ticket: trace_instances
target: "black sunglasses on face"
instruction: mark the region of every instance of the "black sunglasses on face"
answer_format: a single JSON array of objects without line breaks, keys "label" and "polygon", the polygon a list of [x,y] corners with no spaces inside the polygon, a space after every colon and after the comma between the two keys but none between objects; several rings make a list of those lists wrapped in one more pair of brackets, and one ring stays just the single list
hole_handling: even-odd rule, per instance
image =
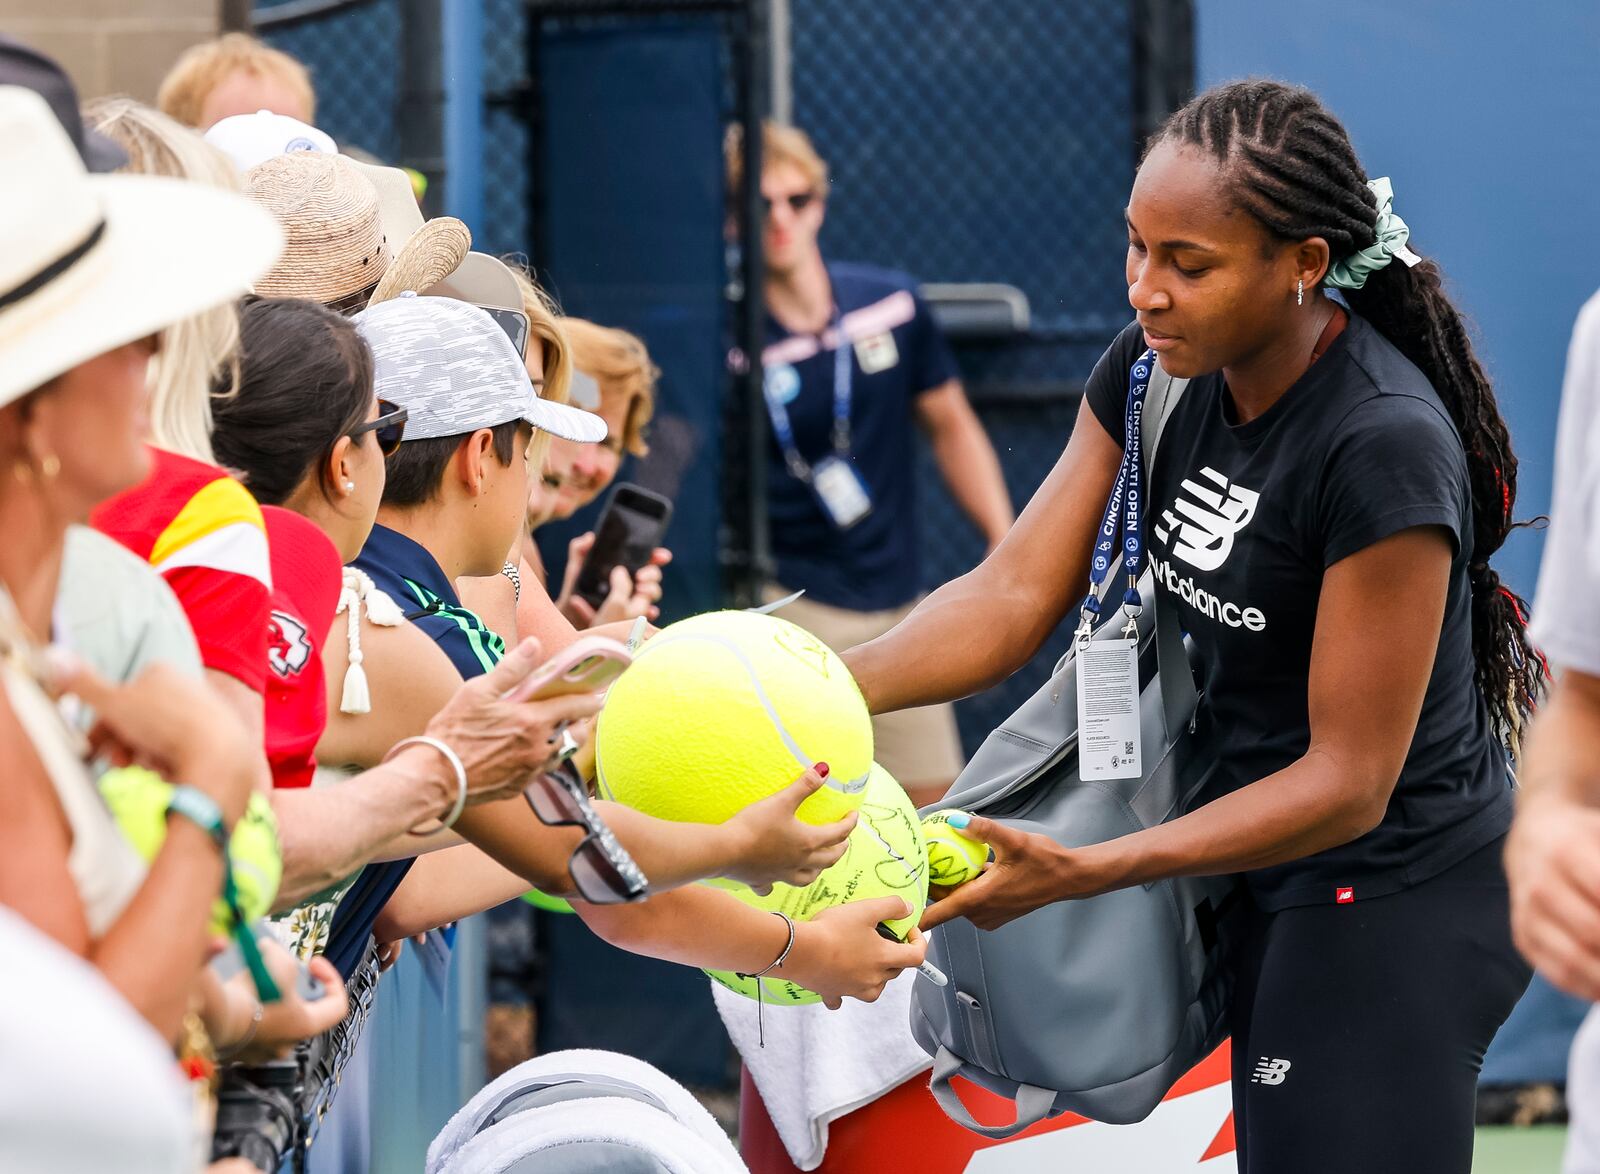
[{"label": "black sunglasses on face", "polygon": [[[804,211],[817,197],[817,192],[805,191],[778,198],[778,202],[786,203],[792,213],[798,214]],[[762,195],[762,203],[767,215],[771,215],[775,200]]]},{"label": "black sunglasses on face", "polygon": [[582,782],[568,763],[542,774],[525,788],[524,796],[537,817],[548,826],[578,826],[588,833],[569,858],[569,871],[578,894],[590,904],[618,904],[641,900],[648,894],[648,881],[629,854],[594,811]]},{"label": "black sunglasses on face", "polygon": [[362,423],[347,434],[352,440],[359,440],[360,436],[370,431],[374,432],[380,452],[386,457],[393,456],[402,443],[405,423],[408,418],[408,410],[380,398],[378,402],[379,414],[375,419]]}]

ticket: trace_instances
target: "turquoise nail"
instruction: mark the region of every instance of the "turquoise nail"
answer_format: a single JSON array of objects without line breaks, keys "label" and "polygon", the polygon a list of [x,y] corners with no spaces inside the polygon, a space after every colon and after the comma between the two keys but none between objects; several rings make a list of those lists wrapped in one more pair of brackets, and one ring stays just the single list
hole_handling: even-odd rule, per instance
[{"label": "turquoise nail", "polygon": [[949,815],[947,821],[950,826],[958,830],[963,830],[968,826],[972,817],[967,813],[958,811]]}]

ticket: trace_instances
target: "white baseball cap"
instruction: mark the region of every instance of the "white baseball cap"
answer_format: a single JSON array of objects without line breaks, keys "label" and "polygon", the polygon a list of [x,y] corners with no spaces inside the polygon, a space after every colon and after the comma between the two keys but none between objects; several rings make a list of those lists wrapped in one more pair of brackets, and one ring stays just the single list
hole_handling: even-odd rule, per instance
[{"label": "white baseball cap", "polygon": [[339,154],[334,140],[322,130],[286,115],[261,110],[253,114],[234,115],[220,120],[205,132],[204,138],[227,154],[242,174],[270,158],[300,150],[331,154]]},{"label": "white baseball cap", "polygon": [[408,291],[396,298],[369,306],[352,319],[375,355],[375,394],[408,410],[404,441],[453,436],[520,419],[557,437],[590,444],[604,439],[608,430],[602,417],[540,398],[511,340],[484,309],[452,298],[417,295]]},{"label": "white baseball cap", "polygon": [[[269,159],[297,151],[341,155],[334,140],[326,132],[292,117],[262,110],[254,114],[236,115],[220,120],[205,132],[204,138],[227,154],[242,174]],[[347,162],[371,182],[378,194],[380,221],[391,250],[396,253],[425,223],[409,176],[404,170],[343,155]]]}]

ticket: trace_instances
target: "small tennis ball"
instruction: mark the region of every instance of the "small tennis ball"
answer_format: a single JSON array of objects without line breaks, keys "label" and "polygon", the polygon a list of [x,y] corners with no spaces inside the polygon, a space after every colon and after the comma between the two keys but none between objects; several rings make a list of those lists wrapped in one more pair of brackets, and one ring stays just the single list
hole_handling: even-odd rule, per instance
[{"label": "small tennis ball", "polygon": [[[247,921],[253,921],[269,912],[281,881],[282,864],[275,817],[266,796],[253,794],[230,839],[230,858],[241,911]],[[158,775],[139,766],[108,770],[99,781],[99,790],[125,838],[146,862],[153,861],[163,844],[167,830],[167,809],[173,787]],[[209,928],[211,933],[223,937],[232,930],[233,921],[220,896],[213,906]]]},{"label": "small tennis ball", "polygon": [[[744,885],[728,881],[711,882],[759,909],[784,912],[798,922],[808,920],[823,910],[842,903],[893,895],[903,898],[912,908],[908,916],[884,924],[901,939],[915,926],[927,901],[926,851],[914,806],[896,780],[879,766],[873,766],[860,807],[860,821],[849,837],[845,855],[805,888],[776,883],[768,896],[760,896]],[[718,984],[753,999],[759,980],[764,1003],[800,1005],[819,1002],[818,995],[776,974],[757,980],[722,971],[706,971]]]},{"label": "small tennis ball", "polygon": [[838,820],[860,805],[873,760],[872,724],[858,687],[838,656],[815,636],[784,620],[746,612],[717,612],[672,624],[647,643],[610,690],[596,730],[597,779],[601,795],[656,817],[673,821],[722,823],[752,803],[788,786],[808,767],[824,761],[832,768],[826,785],[801,804],[798,817],[815,825]]},{"label": "small tennis ball", "polygon": [[974,879],[981,874],[989,855],[988,844],[965,835],[949,824],[949,817],[957,812],[951,809],[936,811],[922,820],[922,829],[927,845],[930,883],[943,887],[954,887]]}]

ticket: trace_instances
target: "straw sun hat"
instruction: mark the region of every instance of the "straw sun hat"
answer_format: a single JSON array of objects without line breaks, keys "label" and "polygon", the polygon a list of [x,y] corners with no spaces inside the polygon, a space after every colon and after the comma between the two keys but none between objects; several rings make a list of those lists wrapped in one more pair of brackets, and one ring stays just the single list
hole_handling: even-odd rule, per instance
[{"label": "straw sun hat", "polygon": [[0,406],[8,404],[82,363],[246,292],[253,280],[273,263],[283,245],[283,232],[268,214],[236,195],[190,182],[134,175],[88,175],[79,154],[44,100],[30,89],[0,85]]},{"label": "straw sun hat", "polygon": [[279,263],[254,286],[264,296],[299,297],[353,311],[373,297],[407,289],[427,288],[455,269],[470,249],[470,233],[462,222],[445,216],[420,224],[403,237],[394,222],[394,197],[381,197],[373,173],[396,169],[363,168],[341,156],[303,150],[269,158],[244,173],[247,193],[278,217],[289,242]]}]

